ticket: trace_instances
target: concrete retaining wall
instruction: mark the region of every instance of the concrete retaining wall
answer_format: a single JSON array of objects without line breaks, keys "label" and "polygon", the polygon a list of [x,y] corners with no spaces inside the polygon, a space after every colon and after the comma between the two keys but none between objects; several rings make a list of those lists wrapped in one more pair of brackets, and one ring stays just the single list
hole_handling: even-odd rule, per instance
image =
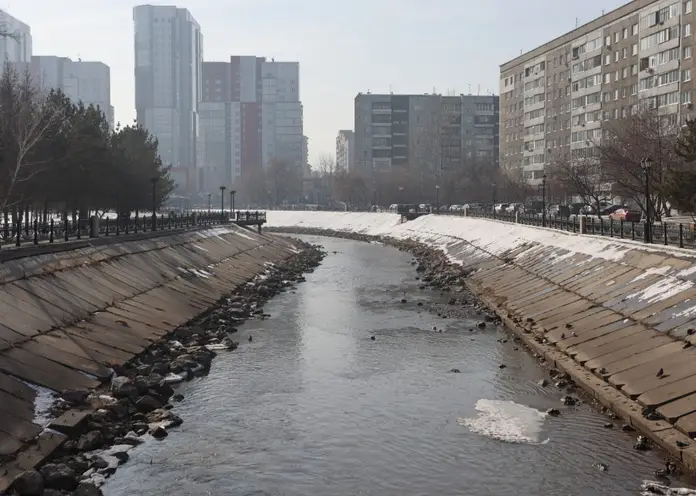
[{"label": "concrete retaining wall", "polygon": [[[111,365],[125,362],[177,327],[213,306],[222,296],[264,271],[266,263],[283,260],[297,251],[289,240],[267,235],[260,235],[236,226],[227,226],[104,245],[13,260],[0,264],[0,459],[16,458],[8,472],[7,465],[0,467],[0,491],[4,490],[17,472],[32,467],[66,438],[61,434],[45,430],[40,420],[36,418],[36,407],[49,390],[56,391],[82,387],[93,388],[109,377]],[[28,440],[39,440],[23,450]]]},{"label": "concrete retaining wall", "polygon": [[[268,227],[320,228],[420,241],[443,250],[455,261],[474,269],[467,283],[505,318],[507,324],[550,361],[572,374],[577,382],[691,467],[696,467],[696,446],[678,449],[676,439],[687,442],[696,436],[696,349],[690,345],[696,344],[696,252],[555,231],[481,219],[427,216],[402,224],[397,215],[308,212],[270,212]],[[667,421],[646,419],[646,407],[655,411]]]}]

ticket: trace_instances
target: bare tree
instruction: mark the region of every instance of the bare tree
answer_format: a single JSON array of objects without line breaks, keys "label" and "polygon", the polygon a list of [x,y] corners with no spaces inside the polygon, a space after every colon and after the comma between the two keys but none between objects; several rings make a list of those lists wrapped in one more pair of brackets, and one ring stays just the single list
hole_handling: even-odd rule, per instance
[{"label": "bare tree", "polygon": [[599,216],[601,209],[601,203],[605,200],[611,189],[611,182],[601,161],[592,153],[595,148],[585,148],[580,151],[580,155],[573,158],[568,154],[553,157],[550,164],[550,177],[571,194],[579,196],[585,203],[594,207]]},{"label": "bare tree", "polygon": [[0,81],[0,151],[3,157],[0,167],[0,210],[4,210],[14,202],[23,200],[17,197],[18,187],[42,171],[49,161],[45,155],[35,153],[44,140],[50,139],[49,132],[64,116],[61,108],[53,104],[53,101],[40,94],[33,86],[28,71],[21,77],[12,65],[6,63]]},{"label": "bare tree", "polygon": [[333,155],[326,153],[319,156],[318,171],[321,176],[332,176],[336,172],[337,166],[336,161]]},{"label": "bare tree", "polygon": [[[662,185],[667,178],[671,169],[681,161],[675,149],[680,132],[679,126],[667,116],[659,114],[657,108],[650,108],[642,101],[637,113],[625,119],[611,121],[605,125],[603,138],[594,142],[607,177],[615,186],[616,192],[635,201],[644,212],[646,211],[645,185],[647,180],[651,187],[651,196],[646,200],[651,202],[651,210],[656,220],[660,220],[663,213],[668,213],[669,208],[662,191]],[[651,159],[651,168],[646,172],[641,166],[641,162],[647,158]]]}]

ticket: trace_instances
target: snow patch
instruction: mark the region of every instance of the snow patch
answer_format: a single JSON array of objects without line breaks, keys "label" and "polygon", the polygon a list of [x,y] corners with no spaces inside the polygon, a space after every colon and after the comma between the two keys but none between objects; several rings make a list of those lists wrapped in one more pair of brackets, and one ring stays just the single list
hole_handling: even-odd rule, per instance
[{"label": "snow patch", "polygon": [[45,427],[49,425],[56,418],[49,412],[52,406],[59,397],[58,393],[48,388],[43,387],[20,379],[19,380],[35,391],[36,395],[34,402],[34,412],[33,423]]},{"label": "snow patch", "polygon": [[541,440],[542,429],[547,414],[527,406],[508,401],[481,399],[476,402],[475,409],[480,413],[475,417],[458,419],[458,423],[467,427],[475,433],[505,442],[513,443],[542,444],[546,442]]}]

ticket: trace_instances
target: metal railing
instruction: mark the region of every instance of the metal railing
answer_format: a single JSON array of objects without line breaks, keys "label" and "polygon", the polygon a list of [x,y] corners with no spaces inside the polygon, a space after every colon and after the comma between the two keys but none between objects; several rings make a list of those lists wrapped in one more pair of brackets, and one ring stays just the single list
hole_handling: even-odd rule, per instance
[{"label": "metal railing", "polygon": [[[622,220],[584,216],[585,234],[632,240],[657,244],[676,246],[683,248],[696,248],[696,228],[694,224],[657,223],[653,223],[648,233],[650,240],[646,240],[646,222],[630,222]],[[581,216],[560,217],[556,216],[547,216],[545,220],[538,214],[533,215],[521,213],[496,213],[477,210],[467,212],[466,216],[480,218],[494,219],[500,221],[553,229],[577,233],[581,231]],[[441,211],[439,215],[458,216],[464,216],[464,211]]]},{"label": "metal railing", "polygon": [[237,222],[241,224],[258,223],[266,223],[266,212],[236,211],[232,213],[224,212],[178,214],[174,213],[128,217],[123,217],[116,219],[105,217],[100,219],[92,218],[72,220],[66,219],[51,219],[45,222],[34,219],[29,222],[0,222],[0,246],[14,246],[18,247],[29,244],[36,245],[93,238],[126,235],[157,231],[161,231],[218,225],[230,222]]}]

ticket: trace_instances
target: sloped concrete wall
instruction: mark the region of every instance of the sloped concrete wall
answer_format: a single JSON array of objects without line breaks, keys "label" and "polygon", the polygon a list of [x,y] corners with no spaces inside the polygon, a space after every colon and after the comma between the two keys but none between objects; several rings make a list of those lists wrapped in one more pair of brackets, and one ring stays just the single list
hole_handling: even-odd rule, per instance
[{"label": "sloped concrete wall", "polygon": [[[426,216],[405,224],[389,214],[369,214],[294,212],[270,212],[269,227],[321,228],[419,241],[444,250],[452,260],[473,269],[467,283],[492,306],[540,352],[550,360],[574,372],[574,377],[606,405],[612,407],[643,430],[656,434],[654,438],[692,467],[696,467],[696,448],[677,449],[675,439],[696,438],[696,351],[692,344],[696,344],[696,253],[691,251],[560,232],[480,219]],[[646,408],[654,410],[667,421],[646,419]]]},{"label": "sloped concrete wall", "polygon": [[[65,438],[60,433],[44,432],[44,427],[35,417],[35,404],[43,389],[57,391],[81,387],[94,388],[110,376],[110,365],[123,363],[172,330],[213,306],[221,297],[264,271],[266,263],[285,259],[297,251],[288,239],[259,234],[234,226],[229,226],[80,249],[8,261],[0,265],[0,461],[15,456],[27,440],[39,438],[30,451],[21,453],[13,467],[17,470],[31,468]],[[14,474],[0,473],[0,492]]]}]

